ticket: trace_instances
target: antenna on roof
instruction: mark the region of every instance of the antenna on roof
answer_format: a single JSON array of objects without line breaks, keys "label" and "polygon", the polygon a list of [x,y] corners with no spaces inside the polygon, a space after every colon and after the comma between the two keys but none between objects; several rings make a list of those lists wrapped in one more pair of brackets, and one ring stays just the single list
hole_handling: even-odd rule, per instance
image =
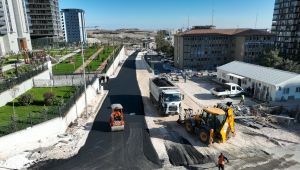
[{"label": "antenna on roof", "polygon": [[212,9],[212,16],[211,21],[211,25],[214,25],[214,9]]},{"label": "antenna on roof", "polygon": [[256,28],[258,19],[258,12],[256,15],[255,24],[254,28]]},{"label": "antenna on roof", "polygon": [[189,15],[188,17],[188,26],[187,28],[189,31],[190,25],[189,21],[190,22],[189,20]]},{"label": "antenna on roof", "polygon": [[212,1],[212,12],[211,25],[214,25],[214,1]]}]

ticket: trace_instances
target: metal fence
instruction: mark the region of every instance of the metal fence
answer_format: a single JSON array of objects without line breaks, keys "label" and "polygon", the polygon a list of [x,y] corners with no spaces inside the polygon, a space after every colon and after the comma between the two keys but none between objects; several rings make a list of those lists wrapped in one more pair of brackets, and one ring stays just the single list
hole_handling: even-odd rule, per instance
[{"label": "metal fence", "polygon": [[47,65],[42,65],[41,67],[37,67],[36,69],[25,73],[20,75],[20,76],[16,78],[12,78],[7,80],[4,80],[4,81],[0,83],[0,93],[1,93],[12,88],[16,85],[20,84],[25,81],[43,72],[48,69]]},{"label": "metal fence", "polygon": [[[38,124],[57,117],[62,117],[66,116],[66,114],[70,109],[76,102],[84,92],[84,87],[83,85],[81,86],[76,86],[76,91],[73,93],[66,94],[65,98],[69,98],[58,105],[46,107],[42,111],[38,112],[31,112],[27,113],[27,118],[20,120],[19,120],[17,116],[16,118],[12,117],[8,125],[4,126],[0,126],[0,137],[20,130],[25,129],[28,127],[31,127]],[[94,77],[86,81],[87,86],[93,84],[97,78],[97,76],[94,76]]]}]

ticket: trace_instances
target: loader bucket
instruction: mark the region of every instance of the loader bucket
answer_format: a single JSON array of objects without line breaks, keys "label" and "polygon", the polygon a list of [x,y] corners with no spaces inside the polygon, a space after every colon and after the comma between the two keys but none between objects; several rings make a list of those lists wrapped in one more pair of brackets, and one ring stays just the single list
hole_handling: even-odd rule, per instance
[{"label": "loader bucket", "polygon": [[112,126],[111,129],[112,132],[120,131],[124,131],[124,125],[120,125],[122,126]]}]

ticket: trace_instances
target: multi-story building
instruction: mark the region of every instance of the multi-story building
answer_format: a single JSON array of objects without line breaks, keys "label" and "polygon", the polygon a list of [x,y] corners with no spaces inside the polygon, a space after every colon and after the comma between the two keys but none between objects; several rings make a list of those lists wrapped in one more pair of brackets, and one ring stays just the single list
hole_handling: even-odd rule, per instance
[{"label": "multi-story building", "polygon": [[208,27],[201,27],[197,27],[185,32],[179,33],[175,35],[174,52],[174,58],[175,66],[182,69],[186,68],[190,68],[200,70],[209,70],[214,69],[218,66],[222,65],[229,62],[233,60],[245,61],[250,63],[255,61],[256,57],[258,57],[267,49],[273,47],[274,35],[270,33],[265,30],[253,29],[216,29],[210,26]]},{"label": "multi-story building", "polygon": [[62,9],[61,12],[61,17],[63,34],[64,40],[69,43],[76,42],[86,42],[87,34],[86,35],[85,24],[85,11],[80,9]]},{"label": "multi-story building", "polygon": [[30,16],[31,24],[30,28],[31,30],[31,38],[34,44],[38,43],[42,43],[41,39],[46,39],[47,43],[55,41],[57,41],[62,38],[61,37],[62,35],[60,17],[58,0],[28,0],[28,15]]},{"label": "multi-story building", "polygon": [[0,55],[3,56],[10,52],[17,53],[23,50],[32,50],[31,43],[29,27],[28,18],[26,11],[26,1],[24,0],[0,0]]},{"label": "multi-story building", "polygon": [[300,26],[299,28],[300,20],[300,0],[276,0],[275,3],[274,11],[273,15],[272,32],[276,34],[276,39],[275,44],[278,49],[279,49],[280,53],[280,55],[286,58],[294,59],[295,61],[299,61],[300,63]]}]

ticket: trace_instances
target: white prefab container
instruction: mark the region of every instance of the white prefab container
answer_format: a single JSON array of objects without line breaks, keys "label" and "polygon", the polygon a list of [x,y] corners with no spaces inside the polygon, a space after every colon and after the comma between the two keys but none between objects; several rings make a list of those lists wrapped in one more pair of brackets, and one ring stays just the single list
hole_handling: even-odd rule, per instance
[{"label": "white prefab container", "polygon": [[181,104],[182,96],[178,88],[173,84],[169,81],[164,78],[161,78],[157,77],[155,78],[151,78],[149,82],[150,96],[151,101],[156,105],[160,113],[165,114],[177,114],[181,112]]}]

